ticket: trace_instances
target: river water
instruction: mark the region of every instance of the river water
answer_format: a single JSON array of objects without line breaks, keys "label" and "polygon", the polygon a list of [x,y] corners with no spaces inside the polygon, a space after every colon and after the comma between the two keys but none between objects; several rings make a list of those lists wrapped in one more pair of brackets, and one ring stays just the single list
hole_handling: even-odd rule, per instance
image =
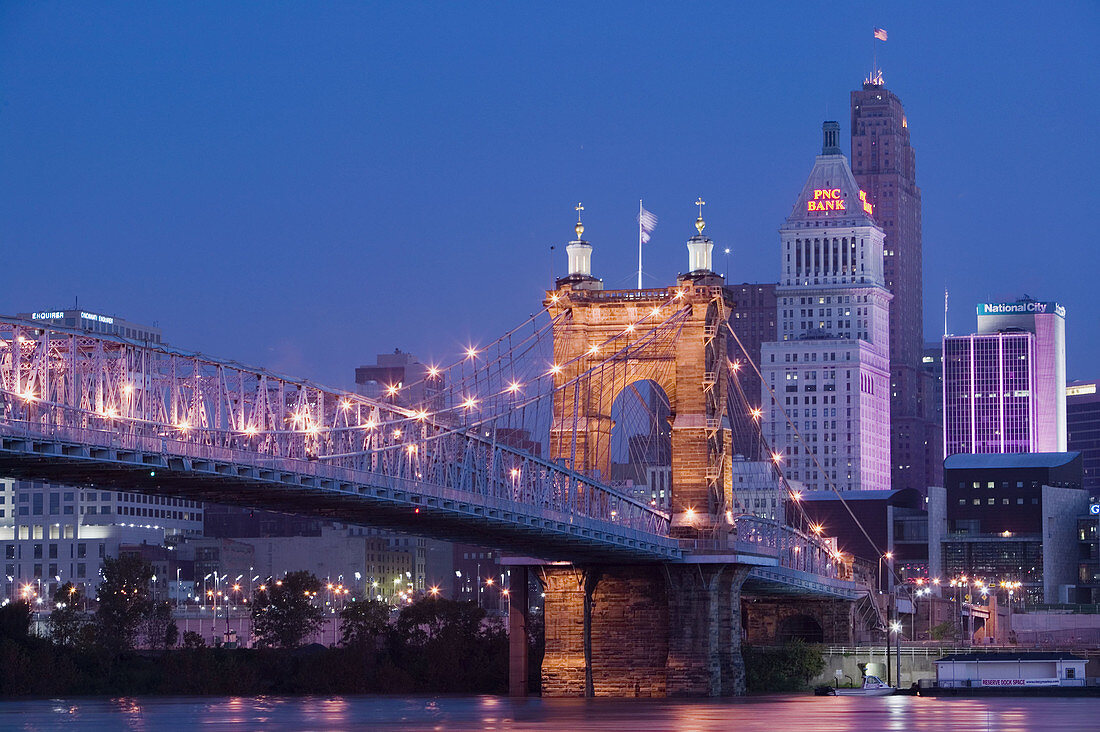
[{"label": "river water", "polygon": [[576,730],[639,732],[646,730],[766,732],[800,732],[905,730],[982,732],[986,731],[1065,730],[1080,731],[1100,729],[1100,701],[1095,698],[1010,698],[980,699],[900,697],[857,698],[787,695],[721,700],[512,699],[497,697],[331,697],[187,698],[177,697],[36,699],[0,702],[0,730],[46,730],[55,729],[110,730],[322,730]]}]

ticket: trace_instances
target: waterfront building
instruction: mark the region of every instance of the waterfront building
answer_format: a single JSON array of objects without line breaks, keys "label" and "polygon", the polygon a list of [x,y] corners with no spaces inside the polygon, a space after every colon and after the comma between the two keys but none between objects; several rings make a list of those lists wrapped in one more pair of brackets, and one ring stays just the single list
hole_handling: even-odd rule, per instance
[{"label": "waterfront building", "polygon": [[978,332],[967,336],[945,336],[943,348],[944,454],[948,456],[959,453],[1001,453],[1062,452],[1066,450],[1065,346],[1064,342],[1065,310],[1058,303],[1036,301],[1026,298],[1010,303],[983,303],[978,306]]},{"label": "waterfront building", "polygon": [[873,218],[873,208],[857,184],[839,145],[839,124],[827,121],[823,127],[824,145],[790,215],[781,229],[781,281],[776,289],[778,340],[761,345],[763,428],[769,443],[785,466],[786,476],[814,490],[836,487],[841,490],[887,489],[890,485],[889,305],[891,300],[883,275],[883,232]]},{"label": "waterfront building", "polygon": [[1085,668],[1089,659],[1062,652],[1040,652],[990,652],[948,655],[936,660],[936,685],[941,688],[985,688],[996,689],[1086,686]]},{"label": "waterfront building", "polygon": [[928,500],[930,569],[933,576],[952,578],[964,575],[999,587],[999,582],[1021,582],[1022,598],[1031,603],[1073,602],[1072,589],[1079,581],[1079,558],[1078,518],[1088,512],[1088,493],[1082,489],[1082,459],[1078,452],[1006,454],[956,454],[944,459],[944,487],[930,489]]},{"label": "waterfront building", "polygon": [[830,490],[801,493],[797,504],[792,504],[788,521],[796,526],[807,520],[810,525],[803,528],[811,532],[818,526],[822,535],[834,538],[839,550],[865,562],[876,569],[876,583],[881,582],[879,590],[886,591],[895,583],[894,578],[912,579],[926,577],[928,573],[928,519],[923,494],[912,487],[885,491],[843,491],[838,494]]}]

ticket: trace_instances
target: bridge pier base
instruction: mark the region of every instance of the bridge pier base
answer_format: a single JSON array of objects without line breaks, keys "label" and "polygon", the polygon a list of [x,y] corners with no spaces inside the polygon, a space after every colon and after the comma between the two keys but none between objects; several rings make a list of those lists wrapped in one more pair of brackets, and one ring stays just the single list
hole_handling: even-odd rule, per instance
[{"label": "bridge pier base", "polygon": [[545,652],[542,669],[542,691],[544,696],[610,696],[615,697],[724,696],[744,693],[744,670],[740,649],[741,632],[740,588],[750,568],[734,564],[676,564],[585,567],[541,567],[545,591]]}]

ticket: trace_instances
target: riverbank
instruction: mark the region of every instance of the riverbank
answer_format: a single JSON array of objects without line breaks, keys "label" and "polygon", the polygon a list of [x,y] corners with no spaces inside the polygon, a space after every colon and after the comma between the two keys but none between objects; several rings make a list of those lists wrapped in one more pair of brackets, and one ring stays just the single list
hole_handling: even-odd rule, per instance
[{"label": "riverbank", "polygon": [[435,647],[387,649],[306,647],[295,649],[250,649],[192,648],[112,654],[97,649],[81,650],[59,647],[36,638],[20,644],[5,640],[0,645],[0,697],[54,696],[227,695],[404,694],[424,692],[480,694],[504,694],[507,690],[507,637],[500,633],[481,642],[449,650]]}]

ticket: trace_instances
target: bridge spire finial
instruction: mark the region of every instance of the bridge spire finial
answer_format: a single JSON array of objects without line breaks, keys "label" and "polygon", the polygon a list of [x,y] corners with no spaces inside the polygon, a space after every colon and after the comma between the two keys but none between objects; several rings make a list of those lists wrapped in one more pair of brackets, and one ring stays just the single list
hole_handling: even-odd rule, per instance
[{"label": "bridge spire finial", "polygon": [[581,220],[581,213],[584,209],[583,204],[579,201],[574,207],[577,213],[577,222],[575,226],[577,241],[582,240],[582,236],[585,228]]},{"label": "bridge spire finial", "polygon": [[698,217],[695,223],[695,227],[700,237],[705,226],[705,222],[702,215],[702,207],[707,204],[700,196],[695,203],[698,207],[699,210]]}]

